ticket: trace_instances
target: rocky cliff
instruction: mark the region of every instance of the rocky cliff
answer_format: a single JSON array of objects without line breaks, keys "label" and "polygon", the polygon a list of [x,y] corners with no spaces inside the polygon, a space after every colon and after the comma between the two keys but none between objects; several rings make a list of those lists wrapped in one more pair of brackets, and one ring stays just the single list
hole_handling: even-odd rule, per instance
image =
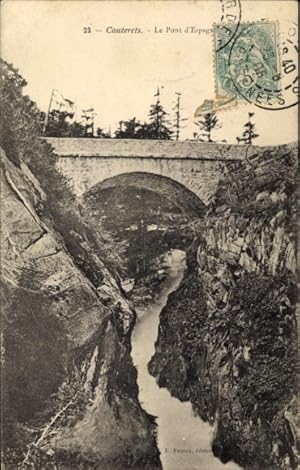
[{"label": "rocky cliff", "polygon": [[[159,457],[155,441],[155,429],[153,421],[141,408],[137,399],[136,372],[130,357],[130,336],[135,320],[135,314],[121,293],[117,284],[102,262],[93,251],[83,232],[69,231],[67,241],[55,228],[55,219],[40,208],[47,206],[47,197],[38,180],[23,160],[17,165],[1,151],[1,207],[2,217],[1,248],[3,327],[3,339],[2,353],[4,390],[3,405],[4,468],[22,468],[30,465],[36,468],[108,468],[160,468]],[[93,263],[94,277],[87,271],[87,259]],[[70,233],[75,241],[72,245]]]},{"label": "rocky cliff", "polygon": [[50,146],[40,137],[44,115],[24,91],[26,81],[14,66],[1,60],[0,117],[1,173],[1,268],[2,346],[1,351],[2,369],[2,464],[4,469],[29,468],[84,468],[119,469],[147,467],[160,468],[153,418],[142,411],[137,398],[136,371],[130,358],[130,335],[135,322],[135,313],[124,298],[116,281],[97,254],[104,241],[84,221],[80,214],[80,207],[66,180],[56,169],[56,158]]},{"label": "rocky cliff", "polygon": [[234,166],[225,174],[209,207],[205,220],[198,228],[199,242],[189,254],[189,267],[180,288],[170,296],[167,306],[162,312],[156,352],[149,365],[151,373],[157,377],[159,385],[166,387],[181,400],[190,400],[200,417],[214,424],[213,452],[224,462],[233,459],[245,468],[254,469],[297,468],[296,407],[296,291],[295,274],[296,268],[295,245],[295,177],[297,165],[295,145],[268,149],[249,149],[245,162]]}]

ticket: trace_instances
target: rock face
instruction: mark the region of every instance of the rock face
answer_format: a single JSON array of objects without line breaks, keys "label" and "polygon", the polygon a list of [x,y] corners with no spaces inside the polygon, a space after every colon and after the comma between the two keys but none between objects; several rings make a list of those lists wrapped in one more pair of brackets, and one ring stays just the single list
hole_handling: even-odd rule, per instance
[{"label": "rock face", "polygon": [[3,331],[4,403],[3,407],[4,423],[5,457],[7,468],[15,468],[22,461],[37,468],[69,468],[73,465],[85,468],[114,468],[160,468],[159,456],[156,446],[153,420],[141,408],[137,399],[136,372],[130,357],[130,336],[135,320],[135,313],[122,295],[116,282],[98,257],[92,253],[87,241],[74,234],[82,251],[90,252],[99,275],[94,283],[86,276],[75,254],[69,251],[62,236],[55,231],[50,221],[42,220],[36,210],[46,197],[37,180],[23,162],[18,168],[2,151],[1,194],[2,221],[1,252],[3,310]]},{"label": "rock face", "polygon": [[214,199],[208,210],[205,222],[199,226],[199,244],[189,255],[189,268],[179,290],[171,296],[162,314],[156,353],[150,364],[151,373],[158,377],[159,384],[166,387],[181,400],[190,400],[197,413],[205,420],[214,423],[215,431],[212,447],[214,453],[224,462],[233,459],[245,468],[297,468],[295,419],[296,405],[296,317],[295,310],[296,296],[295,273],[296,269],[295,242],[295,177],[297,165],[295,146],[283,146],[269,152],[253,150],[244,163],[232,170],[220,183]]}]

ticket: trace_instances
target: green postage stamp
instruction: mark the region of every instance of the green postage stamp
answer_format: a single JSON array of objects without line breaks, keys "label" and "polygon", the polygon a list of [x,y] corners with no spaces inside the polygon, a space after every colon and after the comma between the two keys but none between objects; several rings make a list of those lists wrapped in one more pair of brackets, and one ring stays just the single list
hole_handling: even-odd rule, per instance
[{"label": "green postage stamp", "polygon": [[216,91],[217,97],[234,96],[238,99],[244,99],[248,101],[255,102],[261,100],[264,102],[274,100],[278,102],[280,99],[280,87],[279,89],[280,78],[276,22],[254,22],[256,23],[241,24],[239,32],[234,39],[223,48],[219,50],[217,45],[224,42],[224,36],[231,34],[232,25],[228,24],[221,27],[217,26],[214,29],[215,52],[215,69]]}]

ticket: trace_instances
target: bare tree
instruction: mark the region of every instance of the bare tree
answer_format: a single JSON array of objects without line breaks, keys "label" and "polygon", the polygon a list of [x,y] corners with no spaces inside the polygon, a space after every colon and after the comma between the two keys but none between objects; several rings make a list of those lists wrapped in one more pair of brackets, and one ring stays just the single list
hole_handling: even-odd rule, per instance
[{"label": "bare tree", "polygon": [[174,130],[174,133],[176,141],[178,141],[180,136],[180,130],[184,127],[182,124],[182,122],[187,121],[187,118],[183,118],[181,115],[182,108],[181,107],[181,93],[176,92],[177,98],[175,106],[173,109],[174,111],[175,109],[175,121],[173,126]]}]

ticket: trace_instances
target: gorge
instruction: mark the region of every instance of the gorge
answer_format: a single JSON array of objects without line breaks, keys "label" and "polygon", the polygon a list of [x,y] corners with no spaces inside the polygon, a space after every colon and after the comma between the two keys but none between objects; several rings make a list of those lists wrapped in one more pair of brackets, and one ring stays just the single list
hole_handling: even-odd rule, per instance
[{"label": "gorge", "polygon": [[[4,321],[4,368],[8,394],[5,398],[6,446],[5,460],[7,467],[64,468],[71,464],[76,468],[147,468],[171,470],[178,468],[247,468],[284,468],[297,468],[295,367],[296,363],[295,270],[294,235],[295,205],[293,186],[295,167],[295,148],[285,146],[267,153],[254,154],[250,160],[252,169],[245,171],[246,162],[233,174],[225,174],[210,205],[188,206],[187,199],[173,199],[133,184],[134,179],[125,177],[121,186],[96,187],[83,196],[78,215],[73,211],[59,223],[59,214],[45,211],[47,196],[26,162],[17,165],[2,153],[2,181],[5,224],[2,239],[2,292],[7,302]],[[132,282],[126,294],[121,285],[129,278]],[[36,343],[33,336],[38,333],[43,342]],[[158,386],[147,370],[149,360],[149,371],[157,378]]]}]

